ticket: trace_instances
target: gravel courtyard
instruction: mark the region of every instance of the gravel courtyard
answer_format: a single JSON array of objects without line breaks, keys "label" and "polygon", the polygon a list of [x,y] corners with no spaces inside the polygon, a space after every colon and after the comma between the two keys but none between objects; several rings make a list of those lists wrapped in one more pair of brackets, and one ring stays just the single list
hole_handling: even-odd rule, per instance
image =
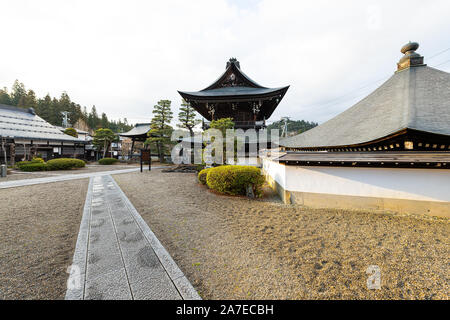
[{"label": "gravel courtyard", "polygon": [[88,185],[88,179],[81,179],[65,182],[60,182],[5,189],[0,190],[0,300],[5,299],[63,299],[66,291],[67,267],[71,264],[79,228]]},{"label": "gravel courtyard", "polygon": [[[159,170],[149,172],[114,175],[114,178],[204,299],[449,299],[449,220],[424,216],[400,215],[338,210],[316,210],[284,205],[277,198],[269,197],[263,200],[254,200],[217,195],[197,183],[195,174],[163,173]],[[381,270],[381,290],[368,290],[366,269],[371,265],[378,265]]]}]

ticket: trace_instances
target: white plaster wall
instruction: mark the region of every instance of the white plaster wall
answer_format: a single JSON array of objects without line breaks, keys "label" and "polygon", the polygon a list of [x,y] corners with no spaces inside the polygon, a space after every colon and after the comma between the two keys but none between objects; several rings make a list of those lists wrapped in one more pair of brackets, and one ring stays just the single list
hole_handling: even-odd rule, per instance
[{"label": "white plaster wall", "polygon": [[261,158],[262,160],[262,167],[263,171],[270,175],[273,179],[285,189],[286,189],[286,166],[280,164],[267,158]]},{"label": "white plaster wall", "polygon": [[264,170],[273,177],[282,186],[288,191],[306,192],[354,196],[375,197],[414,200],[450,202],[450,170],[442,169],[418,169],[384,168],[326,167],[311,167],[287,166],[265,159],[263,163]]}]

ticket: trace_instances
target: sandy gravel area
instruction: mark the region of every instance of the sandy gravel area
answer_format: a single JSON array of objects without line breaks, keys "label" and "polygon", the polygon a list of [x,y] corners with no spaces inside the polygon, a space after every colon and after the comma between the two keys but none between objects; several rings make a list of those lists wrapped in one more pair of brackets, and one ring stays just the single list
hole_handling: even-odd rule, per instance
[{"label": "sandy gravel area", "polygon": [[116,165],[88,165],[83,168],[74,169],[70,170],[46,171],[38,172],[23,172],[19,170],[15,170],[8,174],[7,178],[0,178],[0,182],[26,179],[30,179],[47,177],[63,175],[68,174],[81,174],[98,172],[107,171],[129,169],[138,167],[138,165],[132,164],[133,165],[115,164]]},{"label": "sandy gravel area", "polygon": [[[416,216],[336,210],[317,210],[285,205],[276,199],[254,200],[217,195],[196,183],[196,174],[172,173],[162,173],[158,170],[141,174],[136,173],[115,175],[115,179],[203,298],[210,299],[449,299],[449,220],[424,216]],[[371,265],[377,265],[381,270],[381,290],[368,290],[366,269]]]},{"label": "sandy gravel area", "polygon": [[0,190],[0,299],[63,299],[66,291],[66,283],[68,275],[66,271],[72,260],[88,185],[88,179],[81,179],[68,182],[60,182]]}]

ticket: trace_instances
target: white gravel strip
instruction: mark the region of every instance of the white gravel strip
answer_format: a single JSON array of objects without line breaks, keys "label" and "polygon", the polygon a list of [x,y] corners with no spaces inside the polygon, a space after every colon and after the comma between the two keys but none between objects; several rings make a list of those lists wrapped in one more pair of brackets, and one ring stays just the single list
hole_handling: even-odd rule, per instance
[{"label": "white gravel strip", "polygon": [[[96,177],[108,175],[136,172],[140,170],[140,168],[132,168],[130,169],[116,170],[96,172],[81,174],[70,174],[62,175],[51,177],[38,178],[30,179],[14,180],[10,181],[0,182],[0,189],[8,188],[25,186],[45,183],[49,183],[63,181]],[[166,167],[152,167],[152,169],[157,169],[164,168]],[[148,168],[144,168],[144,170],[148,170]]]}]

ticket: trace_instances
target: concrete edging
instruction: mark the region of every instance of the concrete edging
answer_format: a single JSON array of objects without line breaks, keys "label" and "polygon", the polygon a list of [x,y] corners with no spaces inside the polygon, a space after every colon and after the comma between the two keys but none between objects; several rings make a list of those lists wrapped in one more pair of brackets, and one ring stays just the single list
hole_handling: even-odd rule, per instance
[{"label": "concrete edging", "polygon": [[[80,286],[77,288],[67,288],[65,300],[80,300],[84,299],[85,283],[87,261],[87,257],[90,221],[91,215],[91,204],[92,196],[93,176],[89,180],[88,190],[87,193],[81,221],[72,263],[72,266],[77,266],[80,270],[71,270],[67,283],[78,281],[80,281]],[[74,278],[79,275],[79,279]]]}]

